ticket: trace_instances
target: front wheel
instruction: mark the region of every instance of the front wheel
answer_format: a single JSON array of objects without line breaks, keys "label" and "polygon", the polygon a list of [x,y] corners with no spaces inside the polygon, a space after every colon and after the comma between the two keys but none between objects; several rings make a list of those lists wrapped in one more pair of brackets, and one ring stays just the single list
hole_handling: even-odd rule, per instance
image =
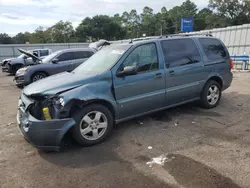
[{"label": "front wheel", "polygon": [[97,144],[101,142],[108,137],[108,136],[111,132],[113,128],[113,117],[109,109],[102,105],[97,104],[93,104],[83,107],[80,111],[73,115],[73,119],[75,120],[76,124],[73,128],[72,132],[73,134],[73,138],[80,144],[84,146],[89,146]]},{"label": "front wheel", "polygon": [[219,83],[215,81],[211,80],[209,81],[208,81],[204,87],[204,88],[201,95],[201,102],[203,107],[208,109],[216,107],[219,103],[221,96],[221,87]]},{"label": "front wheel", "polygon": [[44,73],[40,72],[33,74],[32,78],[32,82],[35,82],[42,79],[46,78],[48,76]]}]

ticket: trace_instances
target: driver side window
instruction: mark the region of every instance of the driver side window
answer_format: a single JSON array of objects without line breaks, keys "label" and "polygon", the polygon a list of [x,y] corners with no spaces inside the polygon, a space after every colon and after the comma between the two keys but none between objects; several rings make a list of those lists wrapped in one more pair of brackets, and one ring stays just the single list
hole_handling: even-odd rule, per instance
[{"label": "driver side window", "polygon": [[153,71],[153,70],[157,70],[159,66],[157,52],[156,45],[153,43],[149,43],[151,44],[146,44],[139,46],[132,51],[125,60],[122,67],[124,68],[126,67],[130,67],[135,66],[137,69],[137,73]]}]

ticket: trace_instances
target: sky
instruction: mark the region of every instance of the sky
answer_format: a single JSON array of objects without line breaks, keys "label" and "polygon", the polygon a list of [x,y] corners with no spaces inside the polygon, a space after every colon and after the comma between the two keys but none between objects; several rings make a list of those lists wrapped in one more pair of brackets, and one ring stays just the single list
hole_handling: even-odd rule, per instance
[{"label": "sky", "polygon": [[[153,8],[154,12],[158,12],[164,6],[168,9],[181,4],[185,0],[135,0],[137,1],[131,0],[0,0],[0,33],[6,33],[12,36],[20,32],[24,32],[26,31],[33,32],[37,27],[42,26],[46,28],[51,26],[60,20],[72,22],[74,27],[77,27],[80,22],[87,16],[91,17],[98,14],[103,14],[112,16],[117,13],[121,14],[125,11],[129,11],[132,9],[136,9],[138,13],[141,13],[143,8],[146,6]],[[191,0],[197,4],[198,8],[204,8],[207,4],[208,0]]]}]

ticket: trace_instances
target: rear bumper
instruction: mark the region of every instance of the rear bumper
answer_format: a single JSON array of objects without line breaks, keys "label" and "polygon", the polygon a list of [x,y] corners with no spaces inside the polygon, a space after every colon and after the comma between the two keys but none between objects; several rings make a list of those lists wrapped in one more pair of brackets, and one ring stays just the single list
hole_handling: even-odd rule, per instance
[{"label": "rear bumper", "polygon": [[39,120],[35,118],[21,107],[19,107],[18,110],[17,115],[17,119],[18,127],[25,138],[32,145],[37,148],[41,150],[52,151],[58,151],[60,148],[61,142],[65,134],[71,127],[75,125],[75,121],[71,118],[67,119],[60,119],[45,121],[47,120]]},{"label": "rear bumper", "polygon": [[230,72],[229,73],[222,76],[223,81],[223,85],[222,89],[223,91],[230,87],[233,79],[233,74],[234,73]]}]

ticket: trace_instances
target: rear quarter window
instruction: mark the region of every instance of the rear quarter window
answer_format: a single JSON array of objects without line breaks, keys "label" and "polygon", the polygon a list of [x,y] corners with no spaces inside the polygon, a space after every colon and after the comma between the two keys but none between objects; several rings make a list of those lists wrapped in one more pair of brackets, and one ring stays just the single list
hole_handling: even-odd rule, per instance
[{"label": "rear quarter window", "polygon": [[200,42],[203,49],[205,53],[209,60],[218,60],[225,59],[229,56],[228,55],[227,51],[220,41],[216,39],[202,38],[203,39],[199,39],[199,43]]},{"label": "rear quarter window", "polygon": [[91,57],[94,53],[90,51],[76,51],[78,52],[74,52],[74,55],[75,59],[80,59],[87,58]]}]

